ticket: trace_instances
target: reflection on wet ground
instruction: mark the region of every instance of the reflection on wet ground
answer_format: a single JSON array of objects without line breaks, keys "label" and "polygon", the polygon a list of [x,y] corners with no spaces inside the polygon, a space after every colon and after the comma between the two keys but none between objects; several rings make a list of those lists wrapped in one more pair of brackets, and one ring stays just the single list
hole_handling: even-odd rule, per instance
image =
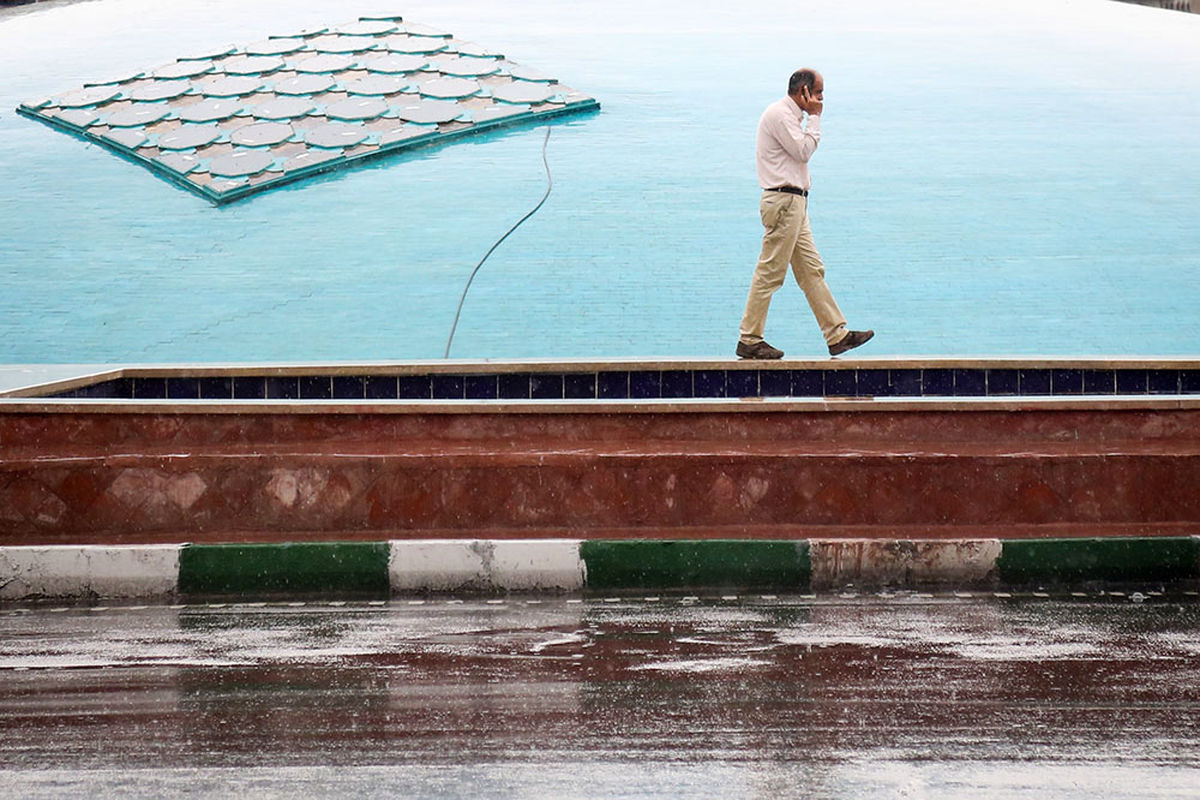
[{"label": "reflection on wet ground", "polygon": [[95,609],[7,608],[0,613],[0,792],[7,796],[57,796],[67,792],[148,796],[182,792],[444,797],[475,796],[811,797],[978,796],[1007,797],[1200,797],[1200,605],[1194,597],[1011,600],[905,597],[796,598],[396,601],[386,604],[285,604]]}]

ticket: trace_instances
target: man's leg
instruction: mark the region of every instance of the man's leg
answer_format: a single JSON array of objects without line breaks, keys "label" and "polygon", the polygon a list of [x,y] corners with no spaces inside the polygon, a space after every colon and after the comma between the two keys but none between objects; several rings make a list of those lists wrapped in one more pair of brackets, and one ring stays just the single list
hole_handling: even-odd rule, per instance
[{"label": "man's leg", "polygon": [[740,329],[739,341],[750,346],[763,341],[765,323],[772,295],[784,283],[788,262],[795,248],[800,225],[804,217],[801,197],[781,192],[764,192],[760,204],[760,214],[765,229],[760,257],[755,269]]},{"label": "man's leg", "polygon": [[804,293],[821,330],[827,345],[835,344],[847,335],[846,321],[824,278],[825,268],[813,241],[807,213],[807,198],[799,197],[797,201],[801,211],[794,248],[790,259],[795,279]]}]

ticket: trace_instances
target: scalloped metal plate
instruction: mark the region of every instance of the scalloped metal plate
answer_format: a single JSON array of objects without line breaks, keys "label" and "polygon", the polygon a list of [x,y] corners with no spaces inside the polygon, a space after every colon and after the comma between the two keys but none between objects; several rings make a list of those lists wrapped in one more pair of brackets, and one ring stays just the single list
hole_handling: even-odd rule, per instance
[{"label": "scalloped metal plate", "polygon": [[112,80],[82,84],[80,88],[20,105],[17,112],[105,146],[218,205],[365,158],[471,135],[503,125],[532,124],[564,114],[597,110],[596,99],[559,85],[555,79],[513,63],[479,45],[430,27],[405,23],[400,17],[362,17],[347,24],[271,37],[240,47],[217,49]]}]

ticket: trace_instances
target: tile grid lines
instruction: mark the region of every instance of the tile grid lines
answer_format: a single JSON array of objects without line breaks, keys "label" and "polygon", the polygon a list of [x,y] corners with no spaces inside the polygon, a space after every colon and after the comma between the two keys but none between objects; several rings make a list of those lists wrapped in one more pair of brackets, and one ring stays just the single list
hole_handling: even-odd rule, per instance
[{"label": "tile grid lines", "polygon": [[108,380],[53,396],[80,398],[184,399],[361,399],[365,400],[628,399],[770,397],[866,397],[1076,395],[1171,395],[1200,393],[1200,370],[1146,369],[951,369],[947,368],[758,370],[746,369],[640,370],[598,370],[593,372],[436,374],[393,376],[358,375],[338,376],[137,377]]}]

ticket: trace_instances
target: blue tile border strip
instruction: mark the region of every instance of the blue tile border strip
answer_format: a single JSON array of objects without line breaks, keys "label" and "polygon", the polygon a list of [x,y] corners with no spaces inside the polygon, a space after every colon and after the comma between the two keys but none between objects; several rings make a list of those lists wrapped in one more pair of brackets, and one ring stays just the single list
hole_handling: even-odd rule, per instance
[{"label": "blue tile border strip", "polygon": [[1044,396],[1067,397],[1128,395],[1157,396],[1200,394],[1200,369],[1096,369],[1043,367],[1018,369],[919,367],[883,368],[874,366],[861,368],[760,369],[756,367],[673,369],[600,369],[586,372],[574,369],[546,372],[471,369],[458,375],[432,371],[428,374],[374,375],[367,372],[343,375],[313,374],[216,377],[124,377],[105,380],[56,393],[51,390],[42,397],[95,399],[182,400],[475,400],[643,400],[703,398],[726,399],[750,398],[999,397]]}]

